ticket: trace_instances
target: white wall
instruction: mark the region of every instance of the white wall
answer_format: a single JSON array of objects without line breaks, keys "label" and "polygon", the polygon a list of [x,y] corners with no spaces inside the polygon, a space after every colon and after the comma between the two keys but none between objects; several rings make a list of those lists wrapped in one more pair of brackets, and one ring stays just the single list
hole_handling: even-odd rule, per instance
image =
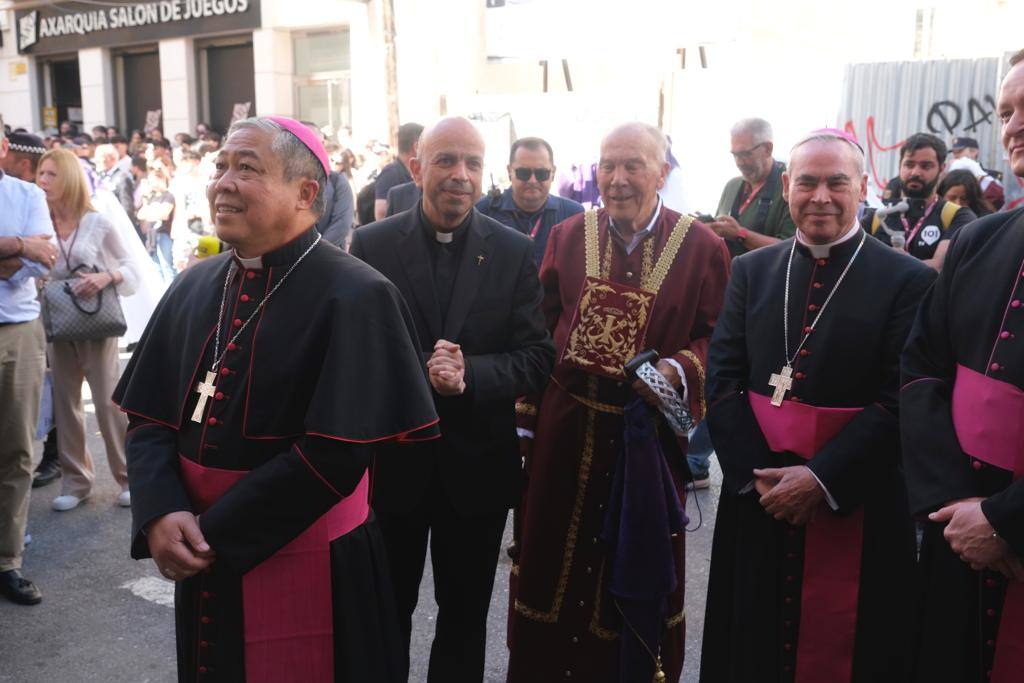
[{"label": "white wall", "polygon": [[115,96],[112,62],[109,48],[89,48],[78,51],[79,73],[81,89],[83,116],[83,131],[88,132],[96,125],[106,126],[116,122]]},{"label": "white wall", "polygon": [[171,139],[179,132],[194,131],[198,120],[197,87],[194,42],[192,38],[176,38],[159,41],[159,58],[161,85],[162,129],[165,135]]},{"label": "white wall", "polygon": [[23,127],[33,130],[39,129],[41,114],[38,95],[35,59],[18,55],[16,48],[16,37],[14,15],[13,11],[0,10],[6,12],[8,29],[3,34],[3,46],[0,50],[0,112],[3,116],[5,123],[14,127]]}]

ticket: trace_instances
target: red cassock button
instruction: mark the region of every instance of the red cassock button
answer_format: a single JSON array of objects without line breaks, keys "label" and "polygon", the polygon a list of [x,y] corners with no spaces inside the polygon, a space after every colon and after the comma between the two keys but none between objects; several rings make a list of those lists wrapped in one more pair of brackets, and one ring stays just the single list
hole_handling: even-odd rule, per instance
[{"label": "red cassock button", "polygon": [[200,648],[204,649],[208,648],[208,642],[204,640],[205,641],[200,641]]},{"label": "red cassock button", "polygon": [[815,282],[814,281],[813,286],[815,289],[819,289],[823,287],[823,284],[820,282]]},{"label": "red cassock button", "polygon": [[1015,309],[1020,308],[1021,304],[1021,300],[1012,300],[1010,306]]},{"label": "red cassock button", "polygon": [[986,610],[986,615],[990,617],[994,617],[995,615],[995,610],[991,608],[990,608]]},{"label": "red cassock button", "polygon": [[207,667],[203,666],[198,667],[198,671],[200,674],[204,674],[207,673]]},{"label": "red cassock button", "polygon": [[806,374],[802,372],[798,372],[793,376],[798,380],[802,380],[806,378]]},{"label": "red cassock button", "polygon": [[790,643],[785,643],[784,646],[783,645],[785,651],[787,651],[787,652],[792,650],[792,644]]},{"label": "red cassock button", "polygon": [[249,270],[246,274],[246,278],[251,280],[255,278],[256,276],[254,272]]},{"label": "red cassock button", "polygon": [[785,597],[784,600],[785,604],[792,604],[792,598],[790,597]]},{"label": "red cassock button", "polygon": [[207,591],[203,591],[201,594],[202,598],[207,599],[209,599],[210,595],[211,594]]},{"label": "red cassock button", "polygon": [[1002,331],[1000,334],[1000,338],[1005,340],[1010,338],[1011,334],[1009,331]]},{"label": "red cassock button", "polygon": [[820,266],[824,266],[828,263],[827,259],[822,258],[817,260],[817,265]]},{"label": "red cassock button", "polygon": [[240,300],[243,302],[248,302],[249,300],[249,296],[245,294],[243,294],[240,296]]},{"label": "red cassock button", "polygon": [[806,349],[801,349],[799,353],[800,356],[805,357],[811,355],[811,351],[810,351]]},{"label": "red cassock button", "polygon": [[990,588],[994,588],[997,584],[996,580],[991,578],[987,578],[989,579],[986,579],[986,586]]},{"label": "red cassock button", "polygon": [[996,363],[992,363],[989,368],[993,371],[997,371],[1001,369],[1001,368],[1000,364]]},{"label": "red cassock button", "polygon": [[216,392],[214,396],[215,400],[219,401],[224,399],[224,394],[221,392]]},{"label": "red cassock button", "polygon": [[237,349],[237,345],[234,343],[230,343],[226,346],[228,350],[233,351]]},{"label": "red cassock button", "polygon": [[805,326],[804,331],[807,334],[809,334],[813,332],[813,328],[810,326]]},{"label": "red cassock button", "polygon": [[808,310],[812,312],[816,311],[818,308],[818,306],[814,304],[810,304],[808,307]]},{"label": "red cassock button", "polygon": [[787,582],[791,582],[795,581],[795,576],[791,575],[786,576],[786,580]]},{"label": "red cassock button", "polygon": [[242,322],[241,320],[237,318],[233,320],[232,325],[237,328],[242,326]]},{"label": "red cassock button", "polygon": [[994,646],[994,641],[990,639],[986,641],[986,646],[991,648],[992,647]]},{"label": "red cassock button", "polygon": [[972,465],[973,469],[978,470],[982,469],[983,465],[980,461],[976,460],[975,459],[972,463]]},{"label": "red cassock button", "polygon": [[215,426],[218,424],[218,420],[214,417],[210,417],[208,420],[208,424],[211,426]]},{"label": "red cassock button", "polygon": [[227,376],[230,372],[229,368],[224,367],[226,368],[221,368],[220,372],[221,376]]},{"label": "red cassock button", "polygon": [[200,618],[201,623],[205,624],[209,624],[210,622],[210,618],[206,616],[204,616]]}]

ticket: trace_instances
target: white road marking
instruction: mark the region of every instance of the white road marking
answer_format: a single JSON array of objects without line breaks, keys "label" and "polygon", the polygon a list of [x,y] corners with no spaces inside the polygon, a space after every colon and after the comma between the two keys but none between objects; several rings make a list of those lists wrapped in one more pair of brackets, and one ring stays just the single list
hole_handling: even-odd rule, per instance
[{"label": "white road marking", "polygon": [[129,590],[135,595],[151,602],[164,606],[173,607],[174,599],[174,583],[152,576],[146,576],[122,584],[121,588]]}]

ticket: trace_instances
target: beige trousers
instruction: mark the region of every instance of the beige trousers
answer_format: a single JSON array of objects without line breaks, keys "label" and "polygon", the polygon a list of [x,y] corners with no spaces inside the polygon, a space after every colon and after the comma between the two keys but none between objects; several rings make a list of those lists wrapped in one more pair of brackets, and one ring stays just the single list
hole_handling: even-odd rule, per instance
[{"label": "beige trousers", "polygon": [[40,319],[31,322],[0,325],[0,572],[20,568],[32,478],[32,463],[33,443],[38,417],[45,367],[45,336]]},{"label": "beige trousers", "polygon": [[95,477],[94,464],[86,443],[85,420],[82,398],[82,380],[88,381],[96,418],[105,446],[109,467],[116,482],[123,491],[128,485],[125,452],[125,442],[128,422],[127,416],[110,400],[120,373],[118,356],[117,337],[94,341],[60,341],[49,344],[49,354],[54,396],[54,417],[57,430],[59,459],[63,475],[61,495],[72,495],[82,498],[90,495]]}]

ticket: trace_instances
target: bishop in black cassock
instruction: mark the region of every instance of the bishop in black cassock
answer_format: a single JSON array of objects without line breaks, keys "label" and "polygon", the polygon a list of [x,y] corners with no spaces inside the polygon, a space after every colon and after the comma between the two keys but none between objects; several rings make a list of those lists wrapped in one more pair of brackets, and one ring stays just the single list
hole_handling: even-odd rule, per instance
[{"label": "bishop in black cassock", "polygon": [[[952,240],[940,278],[924,301],[902,358],[901,424],[911,508],[915,514],[928,515],[921,548],[922,622],[916,680],[931,683],[1014,683],[1024,677],[1024,482],[1024,326],[1024,209],[983,217],[965,228]],[[1024,178],[1024,53],[1019,53],[1003,82],[998,110],[1003,121],[1003,139],[1015,174]]]},{"label": "bishop in black cassock", "polygon": [[899,355],[918,303],[934,277],[934,270],[858,231],[854,211],[867,190],[861,150],[840,131],[818,131],[796,145],[784,182],[792,215],[799,229],[795,238],[735,258],[724,309],[715,328],[709,354],[708,425],[725,476],[714,535],[700,675],[703,683],[901,681],[908,672],[913,606],[914,537],[901,474],[897,409]]},{"label": "bishop in black cassock", "polygon": [[327,170],[324,148],[300,123],[277,117],[236,123],[218,157],[209,195],[219,236],[236,250],[204,261],[178,277],[159,305],[115,393],[114,399],[129,415],[128,464],[133,493],[132,557],[153,557],[163,575],[177,582],[175,594],[179,681],[393,681],[402,679],[400,639],[379,531],[367,503],[369,442],[434,437],[436,415],[420,359],[413,323],[397,289],[380,274],[321,239],[315,228],[318,192]]}]

